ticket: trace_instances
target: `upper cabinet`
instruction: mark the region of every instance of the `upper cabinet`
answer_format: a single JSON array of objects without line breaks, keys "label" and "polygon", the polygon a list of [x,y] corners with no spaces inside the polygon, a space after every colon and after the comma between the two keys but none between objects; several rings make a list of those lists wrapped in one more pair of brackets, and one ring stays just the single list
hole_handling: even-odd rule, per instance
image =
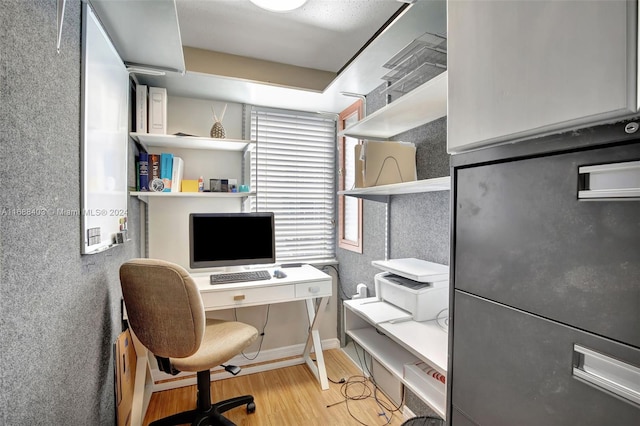
[{"label": "upper cabinet", "polygon": [[507,142],[632,116],[638,112],[637,61],[638,57],[637,32],[638,4],[634,1],[583,2],[571,1],[483,2],[471,1],[449,1],[448,6],[448,152],[454,153],[488,145]]},{"label": "upper cabinet", "polygon": [[91,4],[124,63],[132,70],[141,69],[185,73],[185,65],[175,0],[133,1],[91,0]]}]

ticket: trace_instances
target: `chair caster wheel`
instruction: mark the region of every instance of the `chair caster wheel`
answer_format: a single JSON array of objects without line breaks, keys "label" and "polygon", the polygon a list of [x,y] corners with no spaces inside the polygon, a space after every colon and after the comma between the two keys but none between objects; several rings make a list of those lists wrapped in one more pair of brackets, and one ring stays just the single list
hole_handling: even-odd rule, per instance
[{"label": "chair caster wheel", "polygon": [[247,413],[250,414],[255,412],[256,408],[256,406],[254,402],[251,402],[247,404],[246,409]]}]

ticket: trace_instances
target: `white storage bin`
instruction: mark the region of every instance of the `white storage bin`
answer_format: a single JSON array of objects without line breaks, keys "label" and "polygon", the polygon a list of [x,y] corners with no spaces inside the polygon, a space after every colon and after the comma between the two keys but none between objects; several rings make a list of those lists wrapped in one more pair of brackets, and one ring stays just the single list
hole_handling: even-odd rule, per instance
[{"label": "white storage bin", "polygon": [[403,385],[399,378],[389,371],[376,360],[372,358],[372,373],[374,381],[385,394],[397,406],[399,406],[403,400]]},{"label": "white storage bin", "polygon": [[445,412],[446,400],[446,380],[445,376],[438,372],[427,364],[420,361],[418,363],[404,364],[404,380],[408,383],[425,399],[430,401],[443,412]]},{"label": "white storage bin", "polygon": [[383,272],[375,275],[375,280],[376,294],[378,298],[394,305],[411,313],[414,321],[421,321],[434,320],[440,312],[448,307],[449,284],[448,280],[429,283],[423,283],[411,280],[391,274],[387,272]]}]

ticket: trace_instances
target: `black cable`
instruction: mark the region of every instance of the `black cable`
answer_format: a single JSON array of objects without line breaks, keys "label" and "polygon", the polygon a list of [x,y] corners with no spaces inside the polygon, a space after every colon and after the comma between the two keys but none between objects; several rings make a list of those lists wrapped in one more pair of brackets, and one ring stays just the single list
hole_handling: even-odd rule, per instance
[{"label": "black cable", "polygon": [[[383,401],[378,398],[377,393],[380,388],[375,379],[373,372],[373,368],[368,366],[366,362],[366,353],[365,349],[361,347],[363,354],[364,364],[358,352],[358,345],[354,340],[354,349],[358,358],[361,368],[364,371],[368,374],[368,378],[374,387],[373,396],[374,400],[376,401],[386,417],[386,413],[384,413],[384,410],[388,411],[392,413],[400,411],[402,405],[404,401],[404,393],[402,399],[402,400],[398,406],[389,401],[393,407],[390,407]],[[387,418],[388,422],[387,425],[392,419]],[[374,361],[370,356],[372,362]]]},{"label": "black cable", "polygon": [[[366,363],[366,351],[362,347],[364,362],[358,351],[358,346],[354,343],[354,347],[358,361],[363,372],[369,374],[369,378],[363,375],[353,376],[349,377],[341,387],[341,393],[344,399],[326,406],[328,408],[342,403],[346,404],[347,411],[352,418],[361,425],[369,426],[359,419],[352,413],[349,402],[362,400],[373,397],[381,411],[378,415],[385,417],[386,421],[382,426],[390,424],[394,413],[400,411],[401,403],[400,406],[395,406],[391,401],[384,401],[379,398],[377,393],[380,387],[376,384],[371,369]],[[373,391],[369,386],[369,382],[373,387]]]},{"label": "black cable", "polygon": [[[338,381],[336,381],[332,379],[327,375],[327,379],[332,383],[336,384],[340,384],[345,383],[346,380],[343,378],[342,378]],[[316,362],[316,359],[310,358],[312,362]]]},{"label": "black cable", "polygon": [[[260,338],[260,342],[256,353],[253,357],[249,357],[241,350],[241,355],[246,359],[251,361],[256,359],[259,355],[261,351],[261,348],[263,344],[265,334],[265,330],[269,320],[270,307],[270,303],[267,307],[265,321],[260,334],[259,333]],[[235,321],[238,321],[237,316],[237,309],[235,308],[233,309],[234,317]]]},{"label": "black cable", "polygon": [[342,293],[342,300],[347,300],[352,299],[346,293],[342,285],[342,281],[340,275],[339,269],[333,265],[325,265],[321,268],[323,269],[327,268],[331,268],[335,271],[336,275],[336,278],[338,286],[339,291]]}]

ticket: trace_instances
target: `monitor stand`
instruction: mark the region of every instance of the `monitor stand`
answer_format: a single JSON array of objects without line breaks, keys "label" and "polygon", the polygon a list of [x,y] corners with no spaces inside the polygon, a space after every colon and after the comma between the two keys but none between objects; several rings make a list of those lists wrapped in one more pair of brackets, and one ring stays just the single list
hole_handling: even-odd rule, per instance
[{"label": "monitor stand", "polygon": [[227,273],[242,272],[247,271],[249,268],[245,265],[237,265],[235,266],[229,266],[222,268],[222,271]]}]

